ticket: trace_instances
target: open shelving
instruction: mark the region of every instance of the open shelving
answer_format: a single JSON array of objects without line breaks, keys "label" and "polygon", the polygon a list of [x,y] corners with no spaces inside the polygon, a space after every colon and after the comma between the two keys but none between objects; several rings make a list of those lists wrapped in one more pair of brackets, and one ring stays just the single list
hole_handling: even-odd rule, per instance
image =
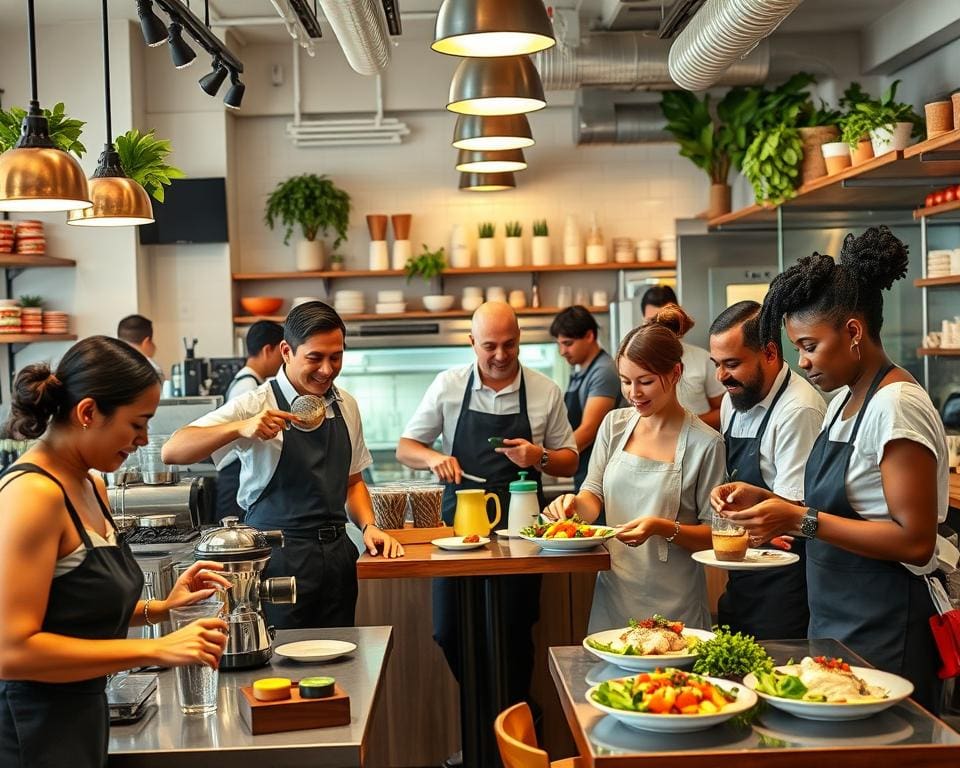
[{"label": "open shelving", "polygon": [[[418,320],[470,318],[473,313],[463,310],[451,310],[443,312],[413,311],[401,313],[380,314],[370,313],[343,315],[342,319],[346,322],[359,322],[393,320]],[[553,316],[562,310],[558,307],[547,307],[531,308],[517,309],[517,316]],[[236,316],[232,319],[235,325],[248,325],[260,320],[269,320],[280,323],[284,322],[285,316]],[[607,306],[587,307],[594,314],[602,314],[610,311]]]}]

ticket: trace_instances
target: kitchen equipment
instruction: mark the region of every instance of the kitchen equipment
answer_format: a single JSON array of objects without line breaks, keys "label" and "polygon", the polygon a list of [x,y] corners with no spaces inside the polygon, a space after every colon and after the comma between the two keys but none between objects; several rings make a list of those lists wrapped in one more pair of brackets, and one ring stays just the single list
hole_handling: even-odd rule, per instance
[{"label": "kitchen equipment", "polygon": [[488,481],[487,480],[478,476],[465,472],[461,472],[462,477],[477,483],[484,484]]},{"label": "kitchen equipment", "polygon": [[375,525],[382,530],[399,529],[403,527],[407,508],[407,490],[401,486],[373,486],[368,489],[371,497],[373,508]]},{"label": "kitchen equipment", "polygon": [[172,527],[176,525],[177,519],[177,514],[152,514],[148,515],[143,515],[136,519],[138,527],[151,528]]},{"label": "kitchen equipment", "polygon": [[326,417],[326,406],[322,398],[308,394],[297,396],[291,404],[290,413],[298,417],[299,421],[292,422],[293,427],[301,431],[312,432],[322,425]]},{"label": "kitchen equipment", "polygon": [[179,483],[180,479],[178,467],[166,464],[163,460],[161,454],[162,446],[154,444],[143,446],[139,449],[141,474],[143,483],[149,485],[167,485]]},{"label": "kitchen equipment", "polygon": [[540,508],[537,482],[527,479],[528,472],[520,470],[518,479],[508,485],[510,496],[508,511],[508,530],[511,535],[519,535],[520,530],[535,524],[540,513]]},{"label": "kitchen equipment", "polygon": [[431,483],[422,485],[411,484],[407,489],[415,528],[425,529],[443,526],[442,517],[442,509],[443,487],[436,484]]},{"label": "kitchen equipment", "polygon": [[134,674],[115,675],[110,678],[105,691],[109,708],[111,724],[128,724],[136,722],[142,718],[147,712],[147,703],[157,687],[158,681],[158,675],[154,673],[138,673]]},{"label": "kitchen equipment", "polygon": [[[202,663],[177,666],[175,670],[175,677],[178,700],[183,714],[192,715],[207,715],[217,711],[217,694],[218,670]],[[218,616],[225,605],[221,600],[208,600],[170,610],[170,615],[174,631],[185,628],[196,620]]]},{"label": "kitchen equipment", "polygon": [[[456,535],[462,537],[476,534],[485,538],[500,520],[501,510],[499,498],[494,493],[485,493],[481,489],[456,490],[457,499],[454,520],[454,531]],[[487,504],[491,499],[494,503],[495,517],[491,522],[488,516]]]},{"label": "kitchen equipment", "polygon": [[268,662],[272,654],[273,630],[267,627],[261,608],[261,602],[280,604],[296,603],[296,577],[278,577],[262,580],[261,575],[269,561],[272,546],[283,546],[283,535],[281,531],[263,531],[241,524],[237,517],[228,517],[223,520],[223,527],[207,530],[194,549],[195,559],[220,561],[224,566],[223,574],[231,583],[233,588],[225,592],[227,602],[225,619],[230,626],[227,645],[221,661],[221,669],[233,669],[260,666]]},{"label": "kitchen equipment", "polygon": [[214,484],[210,478],[195,477],[185,479],[174,485],[152,486],[143,484],[109,488],[107,490],[109,504],[115,515],[137,517],[154,514],[174,514],[176,518],[175,525],[182,529],[196,528],[201,522],[208,519],[213,509]]}]

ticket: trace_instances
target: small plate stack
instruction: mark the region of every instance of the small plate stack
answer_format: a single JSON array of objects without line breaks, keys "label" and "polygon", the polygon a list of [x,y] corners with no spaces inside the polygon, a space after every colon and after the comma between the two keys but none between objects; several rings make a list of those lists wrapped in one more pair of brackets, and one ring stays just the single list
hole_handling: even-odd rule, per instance
[{"label": "small plate stack", "polygon": [[43,311],[43,334],[69,334],[68,314],[61,311]]},{"label": "small plate stack", "polygon": [[18,334],[22,332],[21,319],[21,310],[16,299],[2,299],[0,302],[0,334]]},{"label": "small plate stack", "polygon": [[5,254],[14,253],[15,233],[15,223],[10,221],[0,221],[0,252]]},{"label": "small plate stack", "polygon": [[42,222],[35,220],[24,220],[16,223],[16,253],[23,255],[43,255],[46,251],[46,246],[43,226]]},{"label": "small plate stack", "polygon": [[377,314],[398,314],[402,313],[407,309],[402,290],[379,290],[377,293],[377,301],[375,309]]},{"label": "small plate stack", "polygon": [[334,306],[337,312],[341,315],[346,315],[363,314],[365,307],[365,299],[362,291],[354,290],[337,290],[334,294]]},{"label": "small plate stack", "polygon": [[21,307],[21,316],[22,332],[28,334],[41,334],[44,332],[43,325],[43,310],[39,307]]},{"label": "small plate stack", "polygon": [[932,278],[945,277],[951,275],[951,262],[952,250],[929,250],[927,257],[927,277]]}]

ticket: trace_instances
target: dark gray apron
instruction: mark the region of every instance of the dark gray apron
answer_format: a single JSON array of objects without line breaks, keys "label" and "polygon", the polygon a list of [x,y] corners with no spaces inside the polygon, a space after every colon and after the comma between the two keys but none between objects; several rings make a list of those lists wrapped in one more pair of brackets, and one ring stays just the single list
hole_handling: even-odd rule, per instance
[{"label": "dark gray apron", "polygon": [[[308,433],[292,428],[284,432],[281,455],[273,475],[258,499],[247,510],[245,523],[261,530],[282,529],[285,537],[284,547],[274,547],[264,577],[295,576],[297,581],[297,603],[290,605],[264,604],[264,610],[268,623],[279,629],[297,629],[354,626],[357,595],[356,561],[359,553],[345,532],[346,516],[345,505],[352,451],[350,437],[338,403],[331,404],[336,417],[326,419],[318,429]],[[274,379],[271,384],[279,409],[289,411],[291,407]]]},{"label": "dark gray apron", "polygon": [[[909,679],[915,687],[913,699],[935,713],[939,708],[941,684],[937,676],[938,654],[928,622],[935,611],[924,579],[911,573],[900,563],[863,557],[815,538],[807,544],[807,578],[809,590],[810,621],[809,634],[810,638],[832,638],[841,641],[877,668]],[[852,394],[848,394],[828,426],[820,433],[807,462],[804,484],[806,505],[830,514],[852,519],[863,519],[851,508],[846,491],[846,473],[863,417],[881,381],[896,366],[890,365],[876,375],[859,410],[849,442],[830,441],[829,434]]]},{"label": "dark gray apron", "polygon": [[[580,389],[597,362],[603,357],[610,357],[602,348],[599,353],[585,370],[572,374],[567,390],[564,395],[564,401],[567,412],[568,420],[573,430],[578,429],[582,423],[583,415],[583,408],[580,401]],[[578,468],[574,475],[574,493],[579,492],[580,488],[586,477],[593,448],[593,443],[580,452]],[[596,524],[604,524],[604,514],[602,510]],[[620,406],[619,398],[617,398],[614,408]]]},{"label": "dark gray apron", "polygon": [[[7,768],[101,768],[106,767],[109,730],[109,713],[105,692],[106,676],[70,683],[48,683],[8,680],[0,680],[0,766]],[[76,510],[59,480],[38,465],[21,463],[12,465],[0,477],[11,474],[17,477],[32,473],[44,475],[60,488],[68,514],[86,550],[83,562],[74,569],[52,580],[41,631],[85,639],[124,639],[143,587],[143,574],[127,544],[123,542],[115,546],[94,547]],[[93,486],[103,515],[116,532],[111,515]]]},{"label": "dark gray apron", "polygon": [[[794,539],[792,550],[800,556],[800,561],[791,565],[767,571],[729,571],[726,590],[718,602],[718,624],[729,625],[732,631],[753,635],[757,640],[806,638],[809,623],[805,563],[805,541],[799,537]],[[792,374],[788,369],[786,377],[771,403],[754,437],[734,437],[732,433],[737,414],[735,408],[724,438],[726,449],[726,468],[728,477],[768,490],[760,468],[760,446],[774,408],[786,390]]]},{"label": "dark gray apron", "polygon": [[[240,485],[241,462],[237,458],[226,467],[218,471],[216,482],[216,522],[220,521],[226,517],[235,516],[244,521],[245,511],[237,502],[237,497]],[[227,389],[225,395],[225,402],[230,400],[230,393],[234,385],[241,381],[249,379],[256,381],[258,385],[263,384],[257,377],[248,373],[234,377]]]}]

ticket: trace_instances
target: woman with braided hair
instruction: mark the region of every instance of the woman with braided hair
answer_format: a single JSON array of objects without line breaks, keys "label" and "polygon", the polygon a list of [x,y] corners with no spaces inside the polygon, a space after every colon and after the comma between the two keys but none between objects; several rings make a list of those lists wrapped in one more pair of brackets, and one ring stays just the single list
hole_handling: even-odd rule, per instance
[{"label": "woman with braided hair", "polygon": [[806,463],[803,503],[792,502],[744,483],[729,483],[716,488],[710,498],[715,511],[739,522],[762,540],[797,532],[808,539],[806,549],[811,638],[837,638],[878,668],[907,677],[915,686],[914,699],[934,712],[939,708],[940,686],[936,672],[938,655],[927,621],[934,611],[924,577],[937,572],[937,527],[946,517],[948,464],[944,428],[928,396],[909,373],[890,362],[881,340],[883,293],[907,273],[908,248],[884,226],[845,239],[839,261],[815,252],[774,279],[761,311],[762,338],[776,339],[785,320],[787,336],[799,352],[799,366],[822,391],[841,390],[829,405],[822,430]]}]

